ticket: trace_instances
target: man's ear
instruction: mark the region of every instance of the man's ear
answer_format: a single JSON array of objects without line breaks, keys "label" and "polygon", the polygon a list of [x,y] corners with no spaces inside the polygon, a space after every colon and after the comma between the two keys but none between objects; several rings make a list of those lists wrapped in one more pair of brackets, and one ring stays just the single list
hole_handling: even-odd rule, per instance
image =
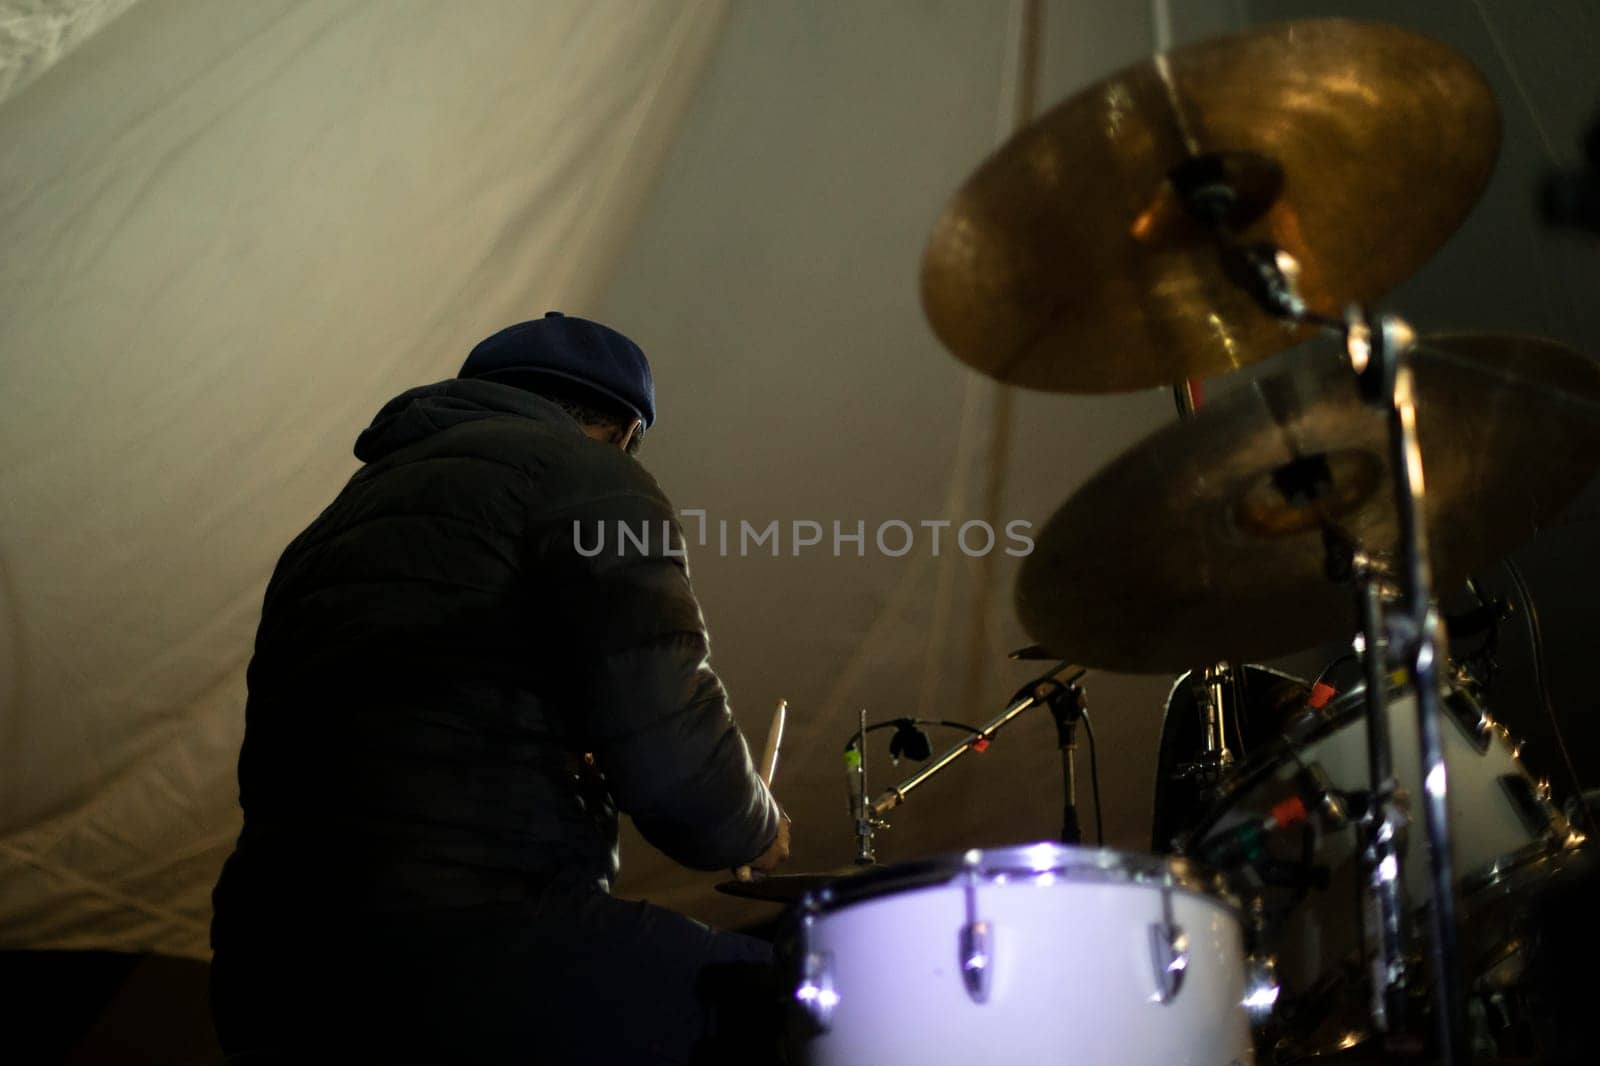
[{"label": "man's ear", "polygon": [[617,444],[622,450],[627,451],[633,443],[636,437],[643,430],[643,424],[641,418],[635,417],[628,424],[625,429],[619,431],[618,435],[613,437],[613,442]]}]

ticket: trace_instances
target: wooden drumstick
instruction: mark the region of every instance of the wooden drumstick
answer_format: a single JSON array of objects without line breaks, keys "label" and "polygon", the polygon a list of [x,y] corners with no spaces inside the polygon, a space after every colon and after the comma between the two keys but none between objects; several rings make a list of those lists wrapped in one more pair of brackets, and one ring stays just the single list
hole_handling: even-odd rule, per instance
[{"label": "wooden drumstick", "polygon": [[[775,771],[786,719],[786,700],[779,699],[771,720],[759,768],[761,779],[770,789]],[[737,868],[734,873],[737,880],[748,882],[753,880],[754,875],[752,869],[748,864]]]}]

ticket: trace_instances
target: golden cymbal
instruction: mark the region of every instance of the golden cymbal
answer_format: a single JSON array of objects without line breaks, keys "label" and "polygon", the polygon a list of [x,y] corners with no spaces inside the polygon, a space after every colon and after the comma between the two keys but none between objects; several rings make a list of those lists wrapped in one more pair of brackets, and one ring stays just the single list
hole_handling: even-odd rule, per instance
[{"label": "golden cymbal", "polygon": [[[1331,351],[1295,352],[1286,371],[1241,385],[1184,422],[1175,422],[1135,445],[1082,486],[1047,522],[1019,573],[1015,594],[1018,613],[1030,637],[1074,661],[1111,671],[1173,673],[1209,662],[1267,658],[1349,635],[1356,629],[1352,591],[1327,576],[1323,528],[1329,524],[1370,554],[1393,557],[1398,538],[1384,413],[1361,402],[1351,370]],[[1412,355],[1429,542],[1435,580],[1441,589],[1525,542],[1584,487],[1600,465],[1600,362],[1548,340],[1506,334],[1427,337]]]},{"label": "golden cymbal", "polygon": [[1391,26],[1330,19],[1292,22],[1194,45],[1133,65],[1069,98],[1013,137],[976,171],[949,203],[925,250],[921,278],[922,302],[937,336],[960,360],[1002,382],[1049,391],[1096,393],[1137,389],[1230,371],[1302,341],[1307,332],[1271,319],[1225,277],[1211,234],[1182,206],[1173,182],[1209,168],[1238,194],[1225,219],[1240,240],[1272,242],[1301,263],[1300,289],[1311,309],[1338,316],[1349,303],[1372,301],[1415,272],[1459,226],[1487,183],[1501,140],[1498,112],[1489,87],[1471,62],[1440,42]]}]

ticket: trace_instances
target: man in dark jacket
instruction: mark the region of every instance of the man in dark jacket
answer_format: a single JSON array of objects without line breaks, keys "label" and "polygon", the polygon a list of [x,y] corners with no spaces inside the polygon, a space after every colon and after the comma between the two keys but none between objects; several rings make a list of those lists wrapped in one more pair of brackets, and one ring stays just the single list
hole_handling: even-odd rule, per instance
[{"label": "man in dark jacket", "polygon": [[716,971],[770,963],[767,945],[608,894],[618,868],[616,812],[626,812],[651,844],[692,869],[773,868],[788,855],[787,826],[756,772],[708,657],[707,633],[688,578],[674,507],[630,453],[654,417],[654,389],[643,352],[604,325],[554,313],[498,332],[473,349],[458,378],[410,390],[388,403],[355,444],[362,467],[328,508],[286,549],[269,584],[251,666],[240,781],[245,827],[215,892],[213,1010],[225,1051],[275,1050],[290,1060],[603,1063],[680,1062],[709,1041],[705,988]]}]

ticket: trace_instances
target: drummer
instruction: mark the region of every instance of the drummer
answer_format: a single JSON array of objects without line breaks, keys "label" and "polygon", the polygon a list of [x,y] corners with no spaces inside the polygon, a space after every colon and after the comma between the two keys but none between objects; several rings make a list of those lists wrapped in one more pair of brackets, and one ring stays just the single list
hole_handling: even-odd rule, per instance
[{"label": "drummer", "polygon": [[[473,348],[457,378],[409,390],[385,405],[354,447],[365,466],[281,558],[268,590],[252,663],[240,778],[245,829],[215,891],[213,1013],[225,1052],[277,1051],[284,1060],[649,1063],[687,1061],[694,1045],[722,1044],[716,1057],[758,1062],[769,946],[649,905],[613,899],[619,807],[654,846],[692,869],[775,868],[789,855],[789,828],[755,769],[708,656],[708,638],[687,573],[672,506],[634,456],[657,411],[645,354],[618,331],[556,312],[497,333]],[[647,535],[622,552],[619,523]]]}]

